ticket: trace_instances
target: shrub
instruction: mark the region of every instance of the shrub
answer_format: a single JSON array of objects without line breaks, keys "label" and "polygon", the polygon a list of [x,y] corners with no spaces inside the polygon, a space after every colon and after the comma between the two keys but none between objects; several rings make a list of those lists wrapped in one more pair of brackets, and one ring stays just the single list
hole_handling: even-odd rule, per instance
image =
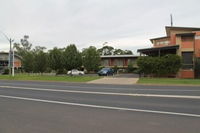
[{"label": "shrub", "polygon": [[5,71],[2,73],[6,75],[9,74],[9,69],[7,68],[3,70]]},{"label": "shrub", "polygon": [[117,72],[119,68],[118,68],[116,64],[113,68],[115,74],[116,72],[117,74]]},{"label": "shrub", "polygon": [[137,70],[135,69],[137,68],[133,67],[133,63],[129,63],[127,68],[127,72],[130,73],[134,72],[134,70]]},{"label": "shrub", "polygon": [[148,75],[153,76],[159,76],[157,77],[163,76],[175,74],[178,72],[181,66],[181,58],[177,55],[164,55],[166,56],[158,57],[151,57],[147,56],[143,57],[139,57],[137,61],[137,64],[139,68],[139,70],[138,70],[140,74]]}]

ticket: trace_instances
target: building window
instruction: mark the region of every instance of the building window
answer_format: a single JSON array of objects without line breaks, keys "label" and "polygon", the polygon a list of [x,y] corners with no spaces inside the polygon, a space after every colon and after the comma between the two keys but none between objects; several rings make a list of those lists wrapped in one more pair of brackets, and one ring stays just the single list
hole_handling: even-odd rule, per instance
[{"label": "building window", "polygon": [[114,66],[123,66],[123,60],[121,59],[115,59]]},{"label": "building window", "polygon": [[101,64],[103,66],[109,66],[109,60],[107,59],[102,59]]},{"label": "building window", "polygon": [[189,37],[185,36],[186,37],[181,37],[182,43],[184,41],[188,42],[192,42],[193,41],[193,37]]},{"label": "building window", "polygon": [[169,45],[169,41],[159,41],[155,43],[157,44],[155,45]]},{"label": "building window", "polygon": [[193,69],[193,52],[182,52],[182,56],[183,62],[182,69]]}]

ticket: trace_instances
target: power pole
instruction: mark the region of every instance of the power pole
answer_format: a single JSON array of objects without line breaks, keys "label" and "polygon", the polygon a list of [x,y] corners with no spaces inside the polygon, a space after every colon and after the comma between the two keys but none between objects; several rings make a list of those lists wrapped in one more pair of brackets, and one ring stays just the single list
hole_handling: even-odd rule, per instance
[{"label": "power pole", "polygon": [[15,73],[14,66],[15,68],[15,64],[14,53],[14,47],[12,53],[13,51],[12,55],[13,53],[12,59],[13,57],[12,68],[12,77],[14,77]]},{"label": "power pole", "polygon": [[12,48],[12,42],[15,41],[10,38],[9,41],[10,45],[9,58],[9,75],[13,74],[12,75],[14,78],[14,48]]},{"label": "power pole", "polygon": [[11,75],[11,56],[12,44],[12,39],[10,37],[9,41],[10,45],[9,56],[9,75]]},{"label": "power pole", "polygon": [[[10,38],[4,33],[1,31],[0,31],[5,37],[9,42],[10,46],[9,55],[9,60],[7,61],[9,61],[8,65],[9,71],[9,75],[11,75],[11,71],[12,71],[12,75],[14,78],[14,47],[12,50],[12,43],[14,40]],[[13,49],[13,54],[12,52]],[[12,57],[11,55],[12,53]]]}]

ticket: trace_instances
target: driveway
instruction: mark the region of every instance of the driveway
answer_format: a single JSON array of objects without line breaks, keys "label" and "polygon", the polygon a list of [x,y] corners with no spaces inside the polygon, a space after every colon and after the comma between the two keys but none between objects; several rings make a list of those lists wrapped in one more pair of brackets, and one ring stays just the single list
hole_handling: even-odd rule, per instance
[{"label": "driveway", "polygon": [[138,76],[139,75],[133,74],[118,74],[113,76],[103,77],[103,78],[87,82],[93,84],[118,84],[125,85],[129,85],[137,83],[138,79],[139,79]]},{"label": "driveway", "polygon": [[125,78],[139,78],[139,75],[138,74],[126,73],[124,74],[118,74],[114,75],[114,77]]}]

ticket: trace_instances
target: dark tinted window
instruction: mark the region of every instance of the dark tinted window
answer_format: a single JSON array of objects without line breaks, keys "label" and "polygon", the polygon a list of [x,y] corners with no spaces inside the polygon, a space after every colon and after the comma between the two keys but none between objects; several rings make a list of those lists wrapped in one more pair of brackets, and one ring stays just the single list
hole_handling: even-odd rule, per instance
[{"label": "dark tinted window", "polygon": [[183,63],[183,67],[181,68],[186,69],[192,69],[193,67],[193,52],[182,52]]}]

